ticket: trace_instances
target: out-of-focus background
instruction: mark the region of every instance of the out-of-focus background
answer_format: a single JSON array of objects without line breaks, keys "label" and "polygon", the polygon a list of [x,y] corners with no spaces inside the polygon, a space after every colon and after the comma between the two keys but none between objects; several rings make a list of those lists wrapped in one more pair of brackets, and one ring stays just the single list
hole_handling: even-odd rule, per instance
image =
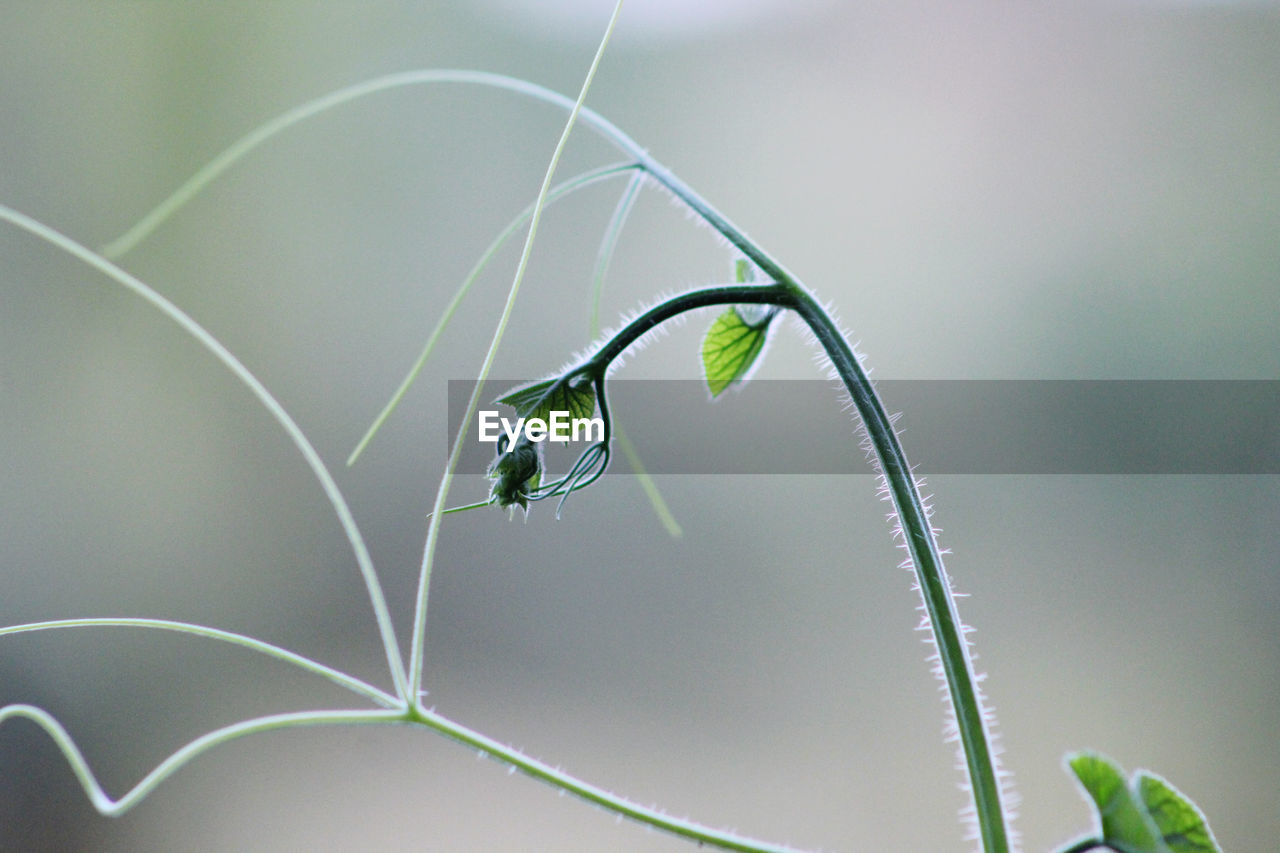
[{"label": "out-of-focus background", "polygon": [[[831,301],[880,378],[1280,378],[1280,9],[1271,3],[1110,0],[1075,4],[629,1],[589,99]],[[747,834],[823,850],[965,850],[957,778],[909,587],[869,476],[666,476],[658,483],[686,535],[670,539],[621,463],[615,475],[569,501],[559,522],[544,503],[523,524],[494,509],[448,518],[433,580],[426,681],[437,710],[611,790]],[[121,261],[220,337],[281,398],[336,473],[370,546],[406,647],[425,516],[445,461],[445,381],[475,376],[519,250],[505,251],[460,312],[427,374],[354,470],[342,462],[414,357],[455,287],[494,234],[533,197],[565,116],[504,93],[455,86],[383,92],[298,126],[254,152]],[[243,387],[152,309],[68,256],[8,226],[0,228],[0,624],[100,614],[178,618],[257,635],[390,687],[369,606],[336,520],[296,452]],[[1279,482],[1273,477],[936,476],[930,483],[950,560],[1017,781],[1025,849],[1043,852],[1088,827],[1088,812],[1060,764],[1064,752],[1088,746],[1166,775],[1205,809],[1225,851],[1269,851],[1280,834]],[[610,2],[5,2],[0,10],[0,200],[95,247],[117,236],[211,157],[262,121],[312,97],[381,74],[423,67],[487,68],[576,93]],[[96,815],[50,740],[26,721],[0,727],[0,849],[17,851],[686,850],[688,846],[593,810],[432,735],[409,729],[313,729],[246,738],[202,756],[120,820]],[[115,795],[192,737],[255,714],[352,704],[337,688],[245,651],[174,635],[97,629],[0,638],[0,702],[32,702],[59,716]],[[549,211],[494,375],[539,376],[588,343],[587,285],[599,239],[623,184],[587,190]],[[730,256],[659,192],[643,196],[618,249],[603,302],[606,322],[666,291],[728,278]],[[704,419],[776,418],[780,440],[793,413],[753,410],[750,387],[713,406],[684,412],[617,412],[629,432],[679,440],[679,419]],[[704,315],[629,360],[626,377],[696,378]],[[810,347],[792,325],[779,330],[760,377],[814,378]],[[560,175],[617,159],[607,145],[579,130]],[[829,437],[831,454],[858,453],[851,423]],[[457,484],[458,502],[485,494],[480,476]]]}]

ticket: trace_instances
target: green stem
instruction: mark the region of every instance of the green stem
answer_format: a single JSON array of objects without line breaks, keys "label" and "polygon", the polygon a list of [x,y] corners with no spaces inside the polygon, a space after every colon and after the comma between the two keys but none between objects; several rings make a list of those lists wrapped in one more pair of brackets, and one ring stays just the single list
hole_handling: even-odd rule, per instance
[{"label": "green stem", "polygon": [[[550,160],[534,205],[524,245],[508,295],[462,419],[463,425],[470,422],[478,408],[483,388],[509,321],[532,252],[543,210],[557,166],[579,115],[621,11],[623,0],[616,0],[612,14]],[[463,442],[464,433],[460,432],[449,455],[430,516],[416,599],[408,676],[409,684],[408,701],[416,703],[420,701],[425,649],[427,606],[430,586],[430,579],[442,516]]]},{"label": "green stem", "polygon": [[817,337],[844,383],[865,424],[891,496],[912,561],[938,649],[965,756],[967,775],[985,853],[1006,853],[1010,848],[1002,804],[999,777],[968,649],[933,530],[902,447],[873,386],[833,319],[797,278],[691,188],[642,150],[634,155],[651,177],[679,198],[789,294],[785,305],[795,309]]},{"label": "green stem", "polygon": [[[216,179],[255,149],[292,126],[364,97],[409,86],[448,84],[474,85],[508,91],[569,110],[573,110],[574,102],[557,92],[524,80],[494,73],[461,69],[426,69],[395,73],[361,82],[323,95],[276,116],[255,128],[218,154],[125,232],[101,248],[100,254],[114,261],[133,249]],[[582,120],[621,149],[636,152],[641,150],[609,122],[590,110],[583,109]]]},{"label": "green stem", "polygon": [[[418,357],[390,399],[359,441],[345,463],[349,466],[353,465],[402,400],[421,372],[444,330],[454,315],[477,278],[508,240],[533,216],[534,204],[530,204],[495,237],[468,273],[439,318]],[[583,173],[556,186],[548,193],[544,203],[545,207],[573,192],[599,181],[627,171],[639,170],[635,163],[625,163],[600,168]]]},{"label": "green stem", "polygon": [[320,675],[339,685],[388,708],[402,708],[405,703],[393,696],[354,677],[293,652],[251,637],[215,628],[177,621],[146,618],[79,618],[13,625],[0,628],[0,636],[59,629],[91,627],[127,627],[169,631],[188,634],[241,646],[292,664],[312,673]]},{"label": "green stem", "polygon": [[[296,109],[244,139],[185,185],[148,221],[109,247],[110,253],[122,253],[238,157],[283,128],[338,104],[378,90],[414,83],[433,82],[471,83],[514,91],[570,111],[631,156],[650,175],[693,210],[771,278],[781,290],[775,303],[797,311],[818,337],[857,406],[871,438],[900,521],[932,625],[964,749],[984,850],[988,853],[1004,853],[1009,849],[996,770],[968,653],[937,545],[905,456],[872,385],[836,325],[799,280],[684,183],[609,122],[577,102],[539,86],[498,75],[460,71],[399,74],[346,89]],[[420,586],[409,678],[413,697],[420,683],[425,620],[426,591],[438,522],[451,476],[451,467],[444,476],[431,523]],[[379,594],[371,589],[385,641],[388,627]],[[518,285],[518,275],[496,337],[500,337]],[[399,687],[405,675],[393,658],[391,667]],[[368,583],[373,572],[357,548]],[[123,282],[123,270],[106,270]],[[767,301],[736,298],[727,302]],[[344,505],[338,515],[347,523]],[[531,240],[520,263],[523,269]],[[99,256],[93,263],[107,269]],[[389,648],[389,657],[399,657]]]},{"label": "green stem", "polygon": [[883,405],[849,345],[830,315],[807,293],[798,294],[797,311],[817,337],[854,401],[869,435],[895,507],[928,614],[956,718],[984,848],[987,853],[1007,853],[1009,846],[1002,808],[999,779],[983,709],[961,623],[929,518],[904,452]]},{"label": "green stem", "polygon": [[[646,171],[637,168],[619,201],[603,235],[592,277],[591,304],[589,323],[590,336],[594,339],[601,334],[600,312],[605,279],[624,225],[646,180]],[[672,538],[681,538],[683,531],[653,479],[648,473],[633,444],[619,424],[614,431],[614,436],[621,451],[662,525]]]},{"label": "green stem", "polygon": [[658,810],[627,801],[602,789],[578,780],[551,766],[515,752],[501,743],[457,724],[428,709],[419,708],[413,711],[415,720],[456,741],[512,766],[531,777],[540,780],[611,812],[705,846],[746,853],[797,853],[795,848],[769,844],[722,830],[713,830],[690,821],[674,817]]},{"label": "green stem", "polygon": [[683,529],[667,504],[652,477],[646,469],[633,444],[620,426],[614,429],[614,436],[619,448],[650,502],[655,513],[669,536],[680,539],[683,535]]},{"label": "green stem", "polygon": [[318,725],[387,723],[405,719],[404,710],[318,711],[280,714],[257,718],[221,728],[195,739],[166,759],[119,799],[111,798],[96,778],[83,755],[63,726],[48,712],[31,705],[15,704],[0,708],[0,724],[10,718],[26,718],[36,723],[51,737],[62,752],[95,808],[103,815],[116,816],[128,811],[177,770],[199,755],[216,746],[250,734],[294,727]]},{"label": "green stem", "polygon": [[929,618],[957,723],[984,848],[987,853],[1007,853],[1009,845],[1000,798],[999,778],[966,642],[949,583],[923,501],[912,476],[910,466],[888,416],[871,383],[834,320],[807,291],[793,279],[782,283],[710,287],[677,295],[646,311],[605,342],[593,357],[570,373],[603,376],[609,365],[633,343],[662,322],[688,311],[712,305],[754,303],[793,309],[809,327],[830,359],[858,410],[870,438],[895,507]]},{"label": "green stem", "polygon": [[772,845],[722,830],[716,830],[636,804],[580,780],[427,709],[417,707],[382,710],[305,711],[264,716],[223,727],[195,739],[169,756],[119,799],[112,798],[102,786],[70,734],[50,713],[33,705],[14,704],[0,708],[0,725],[9,719],[23,718],[34,722],[49,735],[60,749],[94,807],[103,815],[118,816],[131,809],[180,768],[211,748],[253,734],[302,726],[404,723],[427,728],[547,783],[615,813],[703,845],[747,853],[797,853],[793,848]]},{"label": "green stem", "polygon": [[589,334],[594,338],[601,334],[600,313],[604,282],[624,224],[631,211],[645,181],[645,171],[638,168],[629,182],[612,215],[603,236],[592,275],[591,304],[589,320]]},{"label": "green stem", "polygon": [[667,320],[689,311],[704,307],[727,304],[765,304],[796,308],[797,300],[792,288],[779,284],[745,284],[708,287],[674,296],[651,308],[626,325],[601,346],[593,356],[580,366],[571,370],[572,374],[604,375],[609,365],[640,338]]},{"label": "green stem", "polygon": [[215,337],[174,304],[135,276],[53,228],[6,206],[0,204],[0,221],[6,221],[30,233],[94,268],[150,304],[194,339],[224,365],[251,392],[286,433],[316,478],[329,501],[352,549],[372,606],[396,692],[406,702],[413,701],[407,690],[407,676],[381,585],[367,548],[344,496],[316,450],[299,426],[261,381]]}]

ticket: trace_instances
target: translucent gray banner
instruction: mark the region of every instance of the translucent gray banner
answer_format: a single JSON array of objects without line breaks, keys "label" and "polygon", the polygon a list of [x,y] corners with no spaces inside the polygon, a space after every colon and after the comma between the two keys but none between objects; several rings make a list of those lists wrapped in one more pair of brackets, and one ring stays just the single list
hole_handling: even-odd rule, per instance
[{"label": "translucent gray banner", "polygon": [[[876,385],[889,413],[903,413],[897,424],[907,457],[921,474],[1280,474],[1280,380],[883,380]],[[621,427],[651,474],[867,474],[871,470],[859,446],[856,411],[846,409],[842,390],[832,381],[753,380],[712,400],[704,383],[697,380],[613,380],[607,385],[615,429]],[[479,442],[477,418],[471,419],[458,471],[483,474],[495,454],[495,444]],[[450,445],[474,385],[473,379],[448,382]],[[563,472],[587,443],[546,445],[549,470]],[[488,380],[483,398],[490,401],[528,380]],[[616,449],[610,473],[627,475],[632,470]],[[511,408],[488,402],[480,407],[515,421]]]}]

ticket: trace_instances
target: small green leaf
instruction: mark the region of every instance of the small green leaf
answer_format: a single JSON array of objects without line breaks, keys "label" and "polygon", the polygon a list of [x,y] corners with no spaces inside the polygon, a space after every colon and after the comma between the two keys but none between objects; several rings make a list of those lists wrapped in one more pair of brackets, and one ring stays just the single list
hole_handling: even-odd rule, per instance
[{"label": "small green leaf", "polygon": [[[768,328],[777,311],[776,307],[765,304],[744,304],[729,307],[712,325],[703,340],[701,353],[706,381],[713,397],[718,396],[731,384],[742,379],[750,370],[762,351],[767,338]],[[741,258],[735,261],[735,279],[738,284],[754,283],[757,279],[757,267],[749,260]]]},{"label": "small green leaf", "polygon": [[1154,829],[1127,787],[1121,769],[1107,758],[1096,753],[1086,752],[1069,757],[1069,764],[1086,792],[1093,801],[1100,820],[1103,840],[1132,853],[1160,853]]},{"label": "small green leaf", "polygon": [[1192,803],[1164,780],[1149,773],[1137,773],[1130,784],[1126,785],[1122,770],[1108,758],[1093,752],[1082,752],[1068,757],[1069,765],[1094,805],[1099,819],[1102,840],[1115,849],[1129,853],[1221,853],[1203,816]]},{"label": "small green leaf", "polygon": [[557,385],[561,380],[557,378],[520,387],[497,399],[496,402],[515,407],[518,416],[528,419],[538,418],[548,422],[552,411],[568,411],[570,419],[589,418],[595,413],[596,397],[589,381],[579,379]]},{"label": "small green leaf", "polygon": [[768,327],[776,312],[770,310],[757,322],[753,323],[744,318],[736,306],[731,306],[713,322],[702,343],[701,354],[707,385],[713,397],[718,395],[734,382],[740,380],[747,374],[762,351],[767,337]]},{"label": "small green leaf", "polygon": [[1155,824],[1165,844],[1172,853],[1221,853],[1205,818],[1196,805],[1165,780],[1154,774],[1139,772],[1135,778],[1136,792]]}]

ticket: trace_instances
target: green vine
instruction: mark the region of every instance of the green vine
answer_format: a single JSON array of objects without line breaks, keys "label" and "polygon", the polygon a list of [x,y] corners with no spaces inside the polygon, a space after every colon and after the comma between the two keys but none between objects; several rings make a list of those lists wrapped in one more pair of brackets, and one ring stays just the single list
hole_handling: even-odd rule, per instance
[{"label": "green vine", "polygon": [[[789,311],[811,331],[857,409],[896,514],[897,530],[917,579],[954,715],[980,840],[985,853],[1007,853],[1013,848],[1003,778],[963,629],[926,506],[897,435],[879,397],[837,322],[802,282],[686,184],[584,102],[622,5],[619,1],[576,100],[522,80],[475,71],[415,71],[378,78],[325,95],[273,119],[237,141],[99,253],[16,210],[0,205],[0,219],[84,262],[156,308],[221,362],[262,404],[290,438],[326,494],[353,551],[380,633],[395,693],[389,693],[324,664],[275,645],[221,629],[170,620],[123,618],[70,619],[0,627],[0,636],[51,630],[129,628],[184,633],[238,646],[330,680],[377,707],[348,710],[317,710],[260,717],[212,731],[174,752],[120,798],[109,797],[66,729],[46,710],[20,703],[0,708],[0,719],[25,718],[40,726],[60,748],[93,805],[104,815],[118,815],[133,807],[180,767],[214,746],[252,734],[299,726],[407,723],[430,729],[562,790],[623,816],[704,845],[739,851],[783,851],[787,849],[672,817],[606,792],[442,716],[422,704],[428,591],[443,514],[492,505],[513,506],[558,497],[561,502],[606,474],[616,439],[638,472],[644,471],[611,417],[607,391],[611,367],[639,339],[672,318],[707,307],[726,306],[704,341],[703,361],[712,394],[746,378],[762,352],[776,316]],[[527,225],[524,248],[463,420],[472,420],[521,287],[543,211],[552,203],[598,181],[624,174],[631,178],[604,235],[594,277],[589,320],[593,333],[599,328],[600,289],[618,236],[641,188],[650,183],[664,188],[740,252],[736,283],[699,288],[670,297],[640,314],[601,342],[590,355],[553,378],[512,391],[500,399],[524,417],[555,409],[600,414],[605,431],[561,477],[545,478],[537,449],[524,443],[499,456],[488,473],[493,481],[490,499],[461,507],[445,508],[462,440],[455,443],[428,516],[408,664],[403,660],[380,583],[349,507],[318,453],[282,405],[227,348],[168,299],[115,263],[212,181],[255,148],[298,123],[356,99],[403,86],[442,83],[475,85],[510,91],[566,110],[570,114],[535,199],[490,245],[455,294],[402,383],[350,455],[353,463],[410,389],[476,278],[507,241]],[[1196,806],[1160,777],[1139,771],[1129,781],[1109,759],[1087,751],[1070,757],[1069,763],[1096,812],[1097,831],[1065,848],[1063,853],[1108,849],[1125,853],[1218,853],[1217,843]],[[621,150],[627,159],[553,185],[556,168],[574,124],[581,121]],[[669,531],[680,531],[647,477],[645,487]]]}]

